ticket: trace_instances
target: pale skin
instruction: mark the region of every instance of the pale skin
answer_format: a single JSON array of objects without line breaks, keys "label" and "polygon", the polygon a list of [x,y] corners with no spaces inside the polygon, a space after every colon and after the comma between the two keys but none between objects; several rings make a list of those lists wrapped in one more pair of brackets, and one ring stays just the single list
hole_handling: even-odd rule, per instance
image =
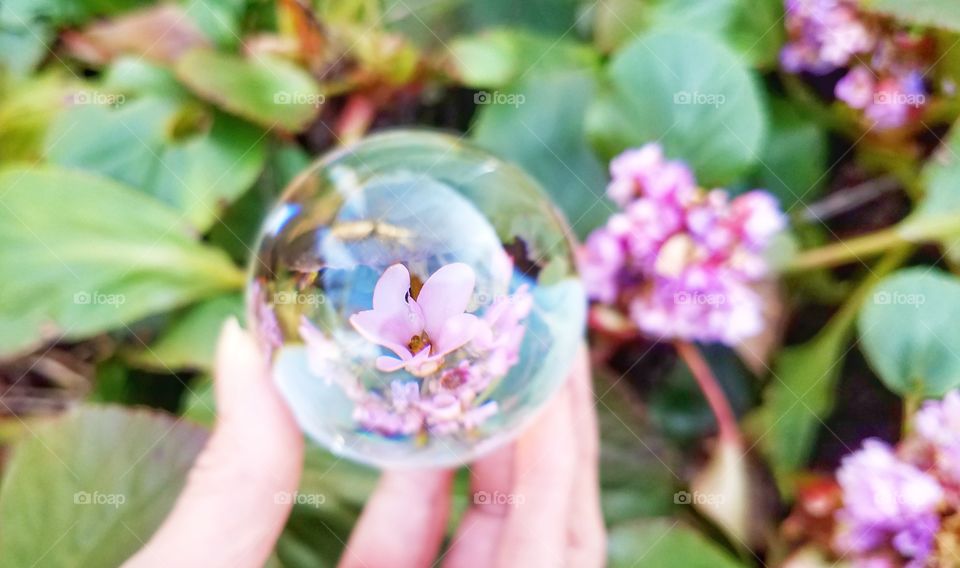
[{"label": "pale skin", "polygon": [[[585,349],[581,350],[569,379],[550,405],[515,442],[469,464],[472,493],[511,496],[514,504],[471,504],[445,550],[441,550],[450,511],[453,470],[385,471],[354,529],[338,566],[344,568],[445,566],[455,568],[502,566],[602,566],[605,558],[605,536],[600,507],[597,458],[599,448],[596,416]],[[275,496],[295,493],[303,464],[304,444],[302,434],[273,384],[267,379],[266,366],[251,336],[232,320],[226,324],[219,340],[214,386],[219,419],[210,440],[191,471],[187,485],[166,520],[145,546],[124,565],[129,568],[192,567],[215,568],[262,567],[272,552],[291,510],[289,499],[280,504]]]}]

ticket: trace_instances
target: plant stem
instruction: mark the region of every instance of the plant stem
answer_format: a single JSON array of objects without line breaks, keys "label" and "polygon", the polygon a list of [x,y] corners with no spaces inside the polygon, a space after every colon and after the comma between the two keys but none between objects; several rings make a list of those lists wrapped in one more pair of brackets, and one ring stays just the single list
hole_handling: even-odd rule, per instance
[{"label": "plant stem", "polygon": [[678,353],[690,370],[716,418],[721,440],[742,446],[742,438],[735,415],[722,388],[717,381],[708,364],[694,345],[685,341],[677,340],[673,343]]},{"label": "plant stem", "polygon": [[783,272],[794,272],[836,266],[878,254],[894,247],[913,243],[917,244],[939,240],[960,233],[960,213],[935,216],[927,216],[905,220],[892,227],[859,237],[835,243],[800,253],[786,265]]}]

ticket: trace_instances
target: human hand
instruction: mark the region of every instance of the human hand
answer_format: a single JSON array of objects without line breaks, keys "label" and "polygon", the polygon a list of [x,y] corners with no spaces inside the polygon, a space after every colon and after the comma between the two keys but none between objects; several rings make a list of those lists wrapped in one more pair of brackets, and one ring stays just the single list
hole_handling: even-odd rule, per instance
[{"label": "human hand", "polygon": [[[535,423],[516,442],[470,464],[473,501],[442,559],[438,557],[449,515],[453,470],[385,472],[361,517],[341,560],[342,568],[426,566],[441,562],[448,566],[548,565],[599,566],[603,563],[605,541],[600,510],[597,471],[598,436],[585,350],[581,351],[570,380]],[[215,380],[218,420],[210,440],[191,471],[187,484],[170,514],[149,542],[126,563],[127,568],[264,566],[275,545],[292,507],[291,500],[276,497],[296,492],[303,463],[303,440],[291,413],[268,377],[266,366],[254,341],[233,319],[225,325],[218,347]],[[511,497],[514,504],[493,502],[496,496]],[[478,502],[477,495],[487,495],[489,503]]]},{"label": "human hand", "polygon": [[599,436],[586,348],[581,349],[569,380],[541,416],[513,443],[468,465],[471,477],[471,503],[445,553],[439,555],[450,511],[453,470],[385,471],[354,530],[340,564],[340,568],[364,568],[386,566],[400,568],[439,565],[454,568],[520,566],[570,566],[590,568],[605,564],[605,534],[601,511],[598,472]]}]

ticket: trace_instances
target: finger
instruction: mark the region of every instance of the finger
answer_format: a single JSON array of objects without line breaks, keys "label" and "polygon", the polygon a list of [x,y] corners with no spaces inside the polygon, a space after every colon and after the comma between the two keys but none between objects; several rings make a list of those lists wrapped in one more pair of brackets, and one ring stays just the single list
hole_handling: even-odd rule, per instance
[{"label": "finger", "polygon": [[503,531],[499,549],[498,566],[559,566],[563,564],[566,545],[567,519],[574,476],[576,457],[571,448],[571,441],[575,439],[571,409],[571,394],[569,383],[559,392],[555,400],[525,434],[517,440],[514,461],[514,484],[511,497],[518,504],[509,511]]},{"label": "finger", "polygon": [[449,513],[453,470],[425,470],[421,471],[385,471],[374,493],[368,502],[352,534],[339,566],[343,568],[368,568],[384,566],[407,568],[430,566],[437,555],[444,535]]},{"label": "finger", "polygon": [[588,568],[603,566],[605,561],[605,531],[600,503],[599,466],[599,430],[586,347],[582,346],[571,381],[571,402],[576,440],[577,468],[574,479],[567,530],[567,565]]},{"label": "finger", "polygon": [[511,444],[477,460],[470,465],[471,481],[471,494],[468,508],[464,515],[445,555],[444,564],[447,568],[482,566],[493,566],[497,559],[498,544],[501,538],[501,534],[512,505],[498,498],[498,496],[509,496],[513,487],[513,475],[515,444]]},{"label": "finger", "polygon": [[128,562],[127,567],[258,567],[264,565],[288,517],[292,500],[288,498],[297,488],[303,460],[303,438],[286,405],[270,380],[265,361],[252,337],[241,329],[234,318],[225,324],[218,345],[215,375],[215,392],[218,416],[214,432],[190,473],[187,484],[165,522],[142,550]]}]

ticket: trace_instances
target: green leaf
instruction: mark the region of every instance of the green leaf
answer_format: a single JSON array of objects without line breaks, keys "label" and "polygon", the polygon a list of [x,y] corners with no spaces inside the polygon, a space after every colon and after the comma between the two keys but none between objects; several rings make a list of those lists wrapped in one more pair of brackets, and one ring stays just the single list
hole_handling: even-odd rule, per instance
[{"label": "green leaf", "polygon": [[231,205],[219,218],[207,234],[210,242],[225,250],[239,263],[246,263],[252,254],[264,218],[284,188],[299,174],[306,170],[311,162],[310,156],[296,143],[282,144],[274,139],[269,145],[268,156],[265,168],[252,189]]},{"label": "green leaf", "polygon": [[152,95],[166,99],[185,101],[189,99],[189,94],[186,90],[177,80],[170,69],[156,65],[137,57],[127,56],[120,56],[106,69],[99,87],[108,93],[122,94],[126,97],[136,97],[148,95]]},{"label": "green leaf", "polygon": [[486,0],[482,2],[464,2],[468,21],[474,29],[508,25],[526,28],[557,36],[573,32],[580,19],[577,14],[580,0],[528,0],[521,2],[510,0]]},{"label": "green leaf", "polygon": [[314,568],[320,566],[335,567],[365,502],[372,491],[377,479],[377,471],[339,458],[324,450],[312,446],[306,453],[304,470],[298,492],[300,503],[296,504],[276,548],[276,553],[286,568]]},{"label": "green leaf", "polygon": [[820,194],[827,167],[828,143],[826,132],[816,124],[801,114],[795,106],[783,99],[774,99],[771,103],[771,117],[770,132],[762,152],[758,172],[759,184],[779,198],[781,206],[786,212],[799,205],[810,202]]},{"label": "green leaf", "polygon": [[525,78],[528,74],[555,71],[567,71],[596,68],[599,64],[599,55],[587,45],[563,38],[557,39],[519,30],[507,28],[487,31],[477,35],[459,38],[450,45],[451,62],[461,81],[467,86],[488,88],[501,87],[513,81]]},{"label": "green leaf", "polygon": [[843,367],[843,361],[851,335],[850,322],[838,325],[830,325],[810,341],[783,349],[773,364],[772,377],[764,395],[764,403],[756,417],[758,438],[780,488],[786,494],[791,494],[793,486],[792,474],[806,463],[813,448],[821,425],[833,408],[837,382]]},{"label": "green leaf", "polygon": [[147,541],[171,508],[185,481],[186,474],[207,439],[204,430],[153,412],[128,410],[117,407],[83,407],[41,427],[16,447],[6,469],[0,496],[0,522],[5,527],[0,536],[0,564],[7,566],[118,566]]},{"label": "green leaf", "polygon": [[595,380],[598,420],[601,433],[600,475],[601,479],[603,512],[608,523],[613,524],[640,516],[669,514],[674,508],[673,496],[680,481],[678,477],[680,466],[676,451],[665,443],[646,418],[640,403],[626,385],[608,376],[598,376]]},{"label": "green leaf", "polygon": [[705,186],[727,185],[757,161],[766,128],[762,102],[756,79],[731,50],[711,37],[679,32],[656,32],[638,38],[616,53],[608,69],[608,85],[590,108],[587,119],[587,131],[602,155],[609,158],[625,149],[660,140],[669,156],[685,159],[690,163]]},{"label": "green leaf", "polygon": [[872,296],[861,309],[858,324],[863,352],[871,366],[888,388],[902,396],[937,397],[960,385],[960,328],[957,324],[956,314],[960,313],[960,284],[955,277],[936,269],[919,267],[899,271],[880,281],[874,289]]},{"label": "green leaf", "polygon": [[222,324],[230,317],[243,318],[243,303],[240,295],[231,294],[210,299],[189,308],[169,325],[158,339],[147,347],[137,349],[126,356],[127,361],[133,365],[157,371],[170,371],[183,369],[204,370],[212,370],[216,344]]},{"label": "green leaf", "polygon": [[[955,124],[951,129],[947,138],[926,164],[921,173],[921,182],[925,190],[925,195],[913,214],[908,218],[907,222],[917,222],[923,225],[926,219],[934,219],[950,213],[960,213],[960,127]],[[960,259],[960,225],[953,233],[941,239],[941,245],[946,256],[954,261]]]},{"label": "green leaf", "polygon": [[891,16],[903,23],[940,28],[955,31],[960,31],[960,4],[952,0],[860,0],[860,5],[863,9]]},{"label": "green leaf", "polygon": [[781,0],[649,0],[642,2],[631,0],[609,0],[598,5],[594,26],[596,41],[606,51],[612,50],[630,41],[639,33],[656,30],[690,31],[709,35],[724,42],[749,63],[760,66],[768,66],[776,62],[785,37],[785,32],[781,21],[783,16],[783,5]]},{"label": "green leaf", "polygon": [[198,107],[173,99],[153,97],[143,97],[128,102],[124,99],[115,107],[87,104],[73,106],[58,118],[48,137],[46,154],[50,161],[59,165],[92,171],[109,177],[150,194],[180,210],[200,232],[206,231],[218,217],[221,206],[239,197],[254,183],[264,164],[265,154],[262,130],[224,113],[215,113],[208,128],[209,117]]},{"label": "green leaf", "polygon": [[537,74],[509,91],[486,93],[487,100],[479,114],[473,131],[475,140],[481,145],[522,167],[541,182],[548,193],[564,212],[575,232],[582,237],[604,222],[614,208],[604,196],[607,177],[603,167],[587,144],[583,129],[582,118],[595,90],[595,82],[591,73],[573,71],[564,73]]},{"label": "green leaf", "polygon": [[652,519],[622,524],[611,529],[608,541],[608,564],[611,568],[647,566],[681,566],[685,568],[736,568],[744,566],[713,542],[680,521],[671,519]]},{"label": "green leaf", "polygon": [[248,60],[233,55],[200,49],[185,54],[176,64],[175,71],[180,80],[199,96],[219,106],[225,110],[259,124],[268,129],[279,127],[292,132],[298,132],[306,128],[316,116],[323,98],[319,85],[307,72],[284,60],[259,58],[255,60]]},{"label": "green leaf", "polygon": [[[689,443],[701,438],[715,434],[717,427],[715,418],[688,366],[679,359],[669,371],[663,384],[650,395],[648,405],[651,421],[667,436],[679,442]],[[738,412],[751,406],[753,395],[751,387],[752,379],[734,350],[722,345],[700,345],[700,350],[724,391],[734,411]]]},{"label": "green leaf", "polygon": [[0,3],[0,65],[18,76],[26,75],[48,56],[56,38],[56,28],[63,26],[77,26],[97,16],[107,16],[148,4],[148,0],[6,0]]},{"label": "green leaf", "polygon": [[16,84],[4,93],[0,102],[0,161],[37,161],[42,157],[44,141],[48,130],[61,108],[63,100],[68,94],[68,84],[60,75],[46,74]]},{"label": "green leaf", "polygon": [[178,213],[150,197],[109,180],[81,172],[48,167],[36,169],[12,167],[0,171],[0,271],[0,355],[9,355],[47,338],[78,339],[128,324],[138,319],[243,285],[244,275],[219,251],[197,242]]}]

